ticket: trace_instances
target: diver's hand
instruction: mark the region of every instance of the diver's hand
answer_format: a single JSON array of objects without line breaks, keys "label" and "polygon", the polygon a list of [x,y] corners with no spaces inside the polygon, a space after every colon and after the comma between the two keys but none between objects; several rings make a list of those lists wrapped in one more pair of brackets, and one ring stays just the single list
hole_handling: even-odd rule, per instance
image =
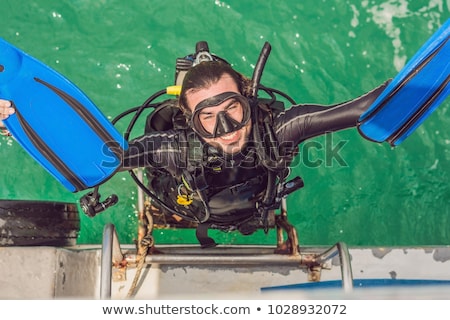
[{"label": "diver's hand", "polygon": [[10,135],[9,131],[5,128],[3,123],[1,120],[3,120],[7,118],[12,114],[14,114],[15,110],[12,106],[11,102],[9,101],[0,99],[0,131],[0,135],[5,135],[9,136]]},{"label": "diver's hand", "polygon": [[10,101],[0,99],[0,120],[3,120],[7,118],[12,114],[16,111],[15,110],[12,106]]}]

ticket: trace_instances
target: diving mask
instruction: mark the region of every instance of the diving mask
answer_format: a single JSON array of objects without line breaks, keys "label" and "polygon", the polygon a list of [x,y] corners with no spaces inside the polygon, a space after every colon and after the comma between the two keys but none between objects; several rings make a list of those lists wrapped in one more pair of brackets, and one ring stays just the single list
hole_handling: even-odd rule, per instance
[{"label": "diving mask", "polygon": [[[243,128],[249,121],[251,113],[249,102],[247,98],[240,94],[235,92],[225,92],[206,99],[197,104],[191,117],[191,121],[194,131],[204,138],[216,138]],[[218,105],[223,105],[223,107],[220,111],[216,112],[216,110],[207,108],[220,106]]]}]

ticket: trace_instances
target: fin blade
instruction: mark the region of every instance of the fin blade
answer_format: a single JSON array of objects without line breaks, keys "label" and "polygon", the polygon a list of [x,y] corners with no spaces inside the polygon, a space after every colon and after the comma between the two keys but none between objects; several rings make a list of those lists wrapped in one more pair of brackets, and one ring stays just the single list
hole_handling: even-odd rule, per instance
[{"label": "fin blade", "polygon": [[15,139],[32,157],[66,188],[72,192],[96,186],[104,182],[117,172],[121,164],[124,151],[128,149],[128,145],[123,136],[86,95],[75,85],[66,78],[56,71],[0,38],[0,65],[4,68],[0,75],[0,97],[13,101],[22,118],[20,120],[15,113],[3,122]]},{"label": "fin blade", "polygon": [[369,140],[377,142],[387,142],[394,146],[398,145],[403,141],[445,100],[449,93],[448,80],[450,72],[450,18],[425,44],[399,73],[365,113],[361,115],[358,125],[358,129],[361,135]]}]

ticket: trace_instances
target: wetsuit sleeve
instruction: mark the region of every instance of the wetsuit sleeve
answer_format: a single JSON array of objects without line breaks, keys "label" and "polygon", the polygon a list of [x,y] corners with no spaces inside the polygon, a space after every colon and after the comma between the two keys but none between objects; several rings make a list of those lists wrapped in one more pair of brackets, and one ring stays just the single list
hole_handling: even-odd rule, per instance
[{"label": "wetsuit sleeve", "polygon": [[275,134],[279,141],[288,141],[296,145],[307,139],[327,133],[337,131],[348,128],[355,127],[360,116],[364,111],[368,109],[378,95],[379,96],[386,86],[387,82],[362,96],[350,101],[340,104],[331,106],[311,105],[297,105],[292,107],[279,115],[275,120]]},{"label": "wetsuit sleeve", "polygon": [[179,135],[174,131],[163,131],[144,135],[129,142],[129,148],[124,156],[122,168],[124,170],[142,167],[162,168],[174,173],[179,165],[180,153]]}]

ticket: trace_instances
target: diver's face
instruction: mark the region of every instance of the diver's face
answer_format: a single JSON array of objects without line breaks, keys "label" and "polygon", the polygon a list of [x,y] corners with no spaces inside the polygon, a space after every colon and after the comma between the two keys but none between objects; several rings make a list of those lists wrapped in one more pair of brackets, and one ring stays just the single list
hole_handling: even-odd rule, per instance
[{"label": "diver's face", "polygon": [[[206,88],[186,92],[186,100],[191,113],[194,113],[195,106],[206,99],[216,96],[225,92],[232,92],[239,93],[238,86],[229,75],[223,75],[219,81]],[[229,154],[234,154],[240,152],[248,140],[251,128],[251,121],[248,121],[244,126],[237,130],[219,136],[214,138],[203,138],[205,142]],[[210,132],[214,132],[214,128],[216,124],[217,114],[225,112],[231,118],[238,122],[242,120],[242,111],[239,110],[239,101],[233,101],[227,100],[222,103],[209,107],[203,108],[199,117],[205,130]]]}]

